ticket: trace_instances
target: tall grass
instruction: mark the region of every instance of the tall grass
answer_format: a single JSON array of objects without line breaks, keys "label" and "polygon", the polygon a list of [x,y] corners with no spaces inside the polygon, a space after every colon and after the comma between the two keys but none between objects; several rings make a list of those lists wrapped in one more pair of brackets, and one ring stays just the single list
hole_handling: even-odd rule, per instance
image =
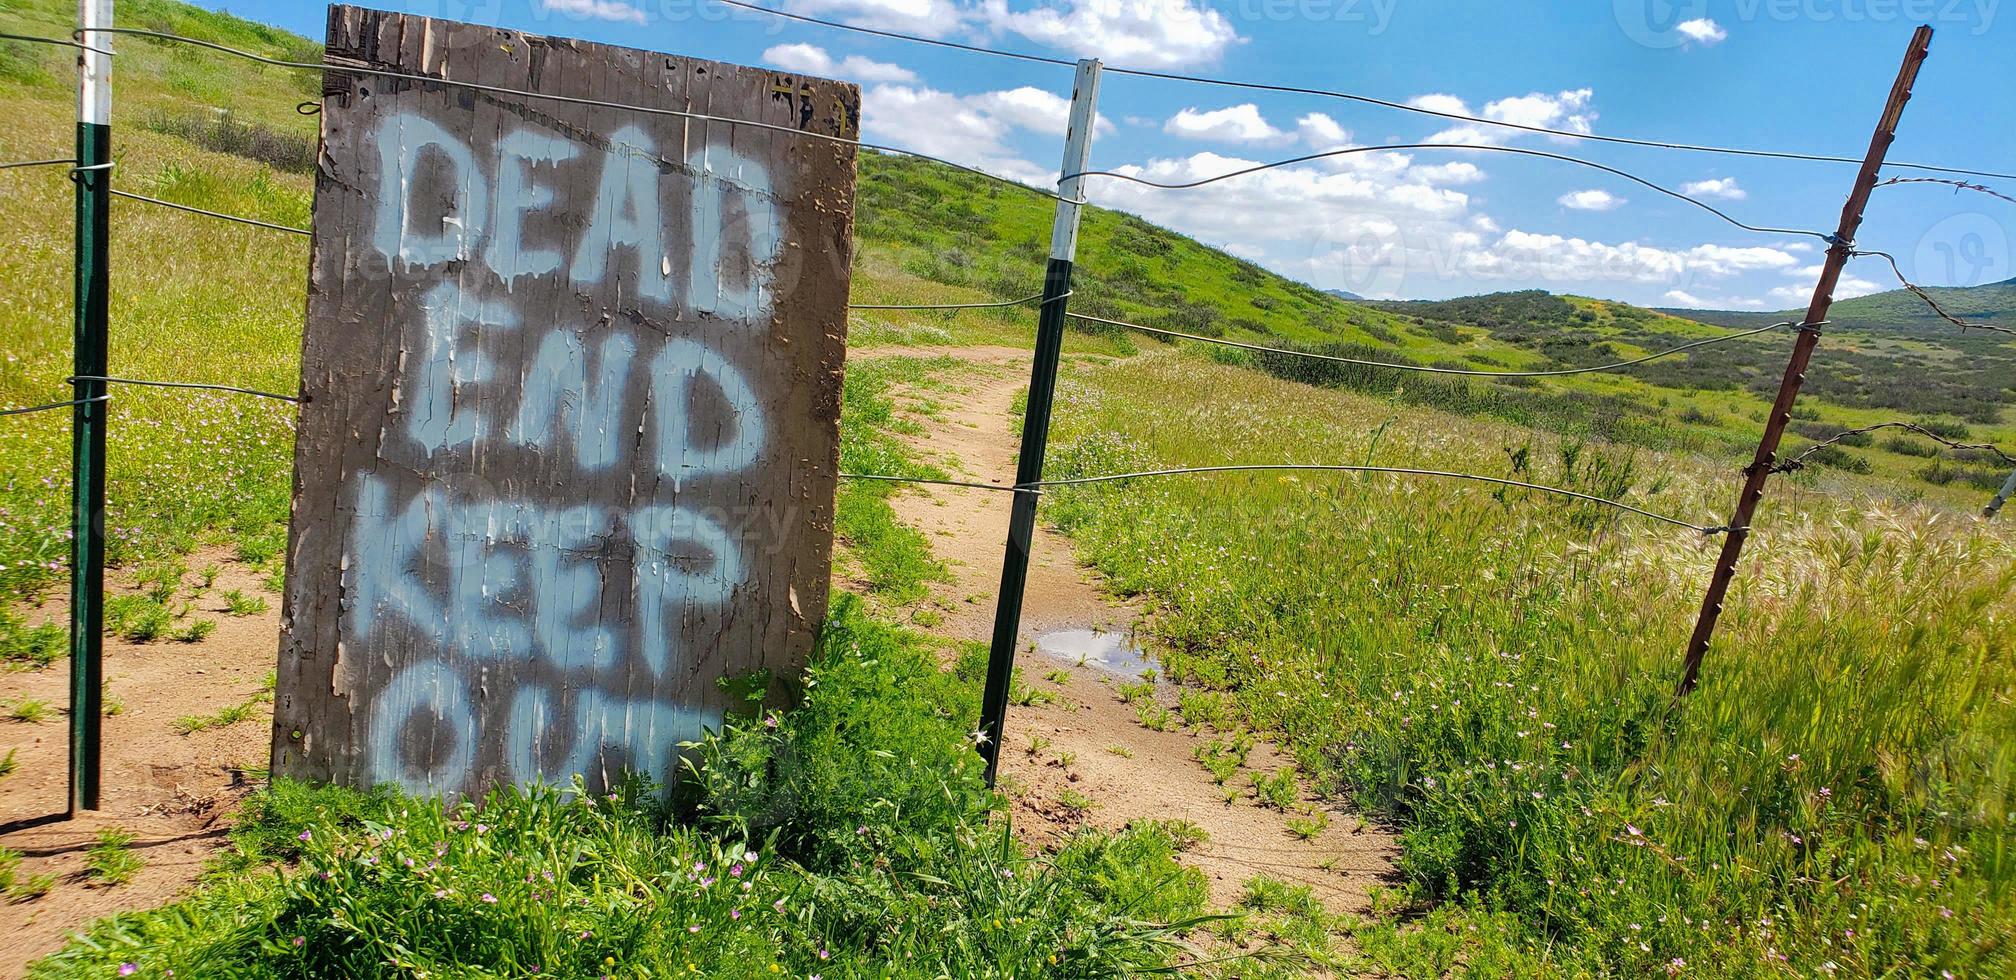
[{"label": "tall grass", "polygon": [[[1710,541],[1531,496],[1390,479],[1264,475],[1076,489],[1046,497],[1047,511],[1118,586],[1153,597],[1169,673],[1193,685],[1233,691],[1243,720],[1280,736],[1321,789],[1350,798],[1401,827],[1411,899],[1437,911],[1421,924],[1399,916],[1360,937],[1387,970],[1433,976],[1460,962],[1488,973],[1940,975],[1997,976],[2016,970],[2016,851],[2008,817],[2016,791],[2016,536],[1966,518],[1872,501],[1798,500],[1803,515],[1767,507],[1708,662],[1704,686],[1676,708],[1670,690],[1710,561]],[[1093,371],[1066,389],[1058,432],[1060,476],[1181,462],[1360,461],[1392,409],[1361,397],[1321,393],[1186,359],[1166,356]],[[1411,414],[1385,430],[1379,461],[1502,474],[1522,464],[1546,482],[1568,482],[1594,451],[1451,415]],[[1635,472],[1609,488],[1642,505],[1703,519],[1726,477],[1641,452]]]}]

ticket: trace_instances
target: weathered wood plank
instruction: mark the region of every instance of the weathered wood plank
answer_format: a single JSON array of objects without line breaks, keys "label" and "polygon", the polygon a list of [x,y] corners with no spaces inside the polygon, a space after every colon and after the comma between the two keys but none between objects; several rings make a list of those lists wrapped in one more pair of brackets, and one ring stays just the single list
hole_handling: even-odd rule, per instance
[{"label": "weathered wood plank", "polygon": [[[732,706],[718,679],[769,671],[775,700],[799,671],[827,606],[853,192],[853,146],[748,127],[334,71],[325,84],[300,429],[274,737],[276,774],[460,796],[503,782],[607,780],[626,767],[665,779],[678,741],[694,737]],[[330,9],[328,63],[695,112],[852,137],[859,90],[845,83],[339,5]]]}]

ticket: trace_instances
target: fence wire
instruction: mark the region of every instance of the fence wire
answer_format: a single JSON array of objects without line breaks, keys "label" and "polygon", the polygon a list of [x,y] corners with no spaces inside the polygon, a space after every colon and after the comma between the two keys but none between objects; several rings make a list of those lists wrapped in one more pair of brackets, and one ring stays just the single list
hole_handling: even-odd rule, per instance
[{"label": "fence wire", "polygon": [[[1464,123],[1545,135],[1556,138],[1679,151],[1812,162],[1862,164],[1861,158],[1784,150],[1763,150],[1665,140],[1594,134],[1498,120],[1451,112],[1349,92],[1114,66],[1101,66],[1106,73],[1242,89],[1334,99]],[[774,9],[741,0],[715,0],[716,3],[824,27],[1005,58],[1068,67],[1076,66],[1074,61],[951,42],[848,24]],[[1895,161],[1887,167],[2016,180],[2016,174]]]},{"label": "fence wire", "polygon": [[1962,443],[1940,435],[1919,424],[1905,421],[1890,421],[1843,431],[1806,449],[1794,457],[1771,467],[1771,473],[1788,473],[1803,469],[1809,459],[1854,436],[1892,428],[1908,430],[1956,450],[1984,451],[1993,454],[2009,465],[2016,466],[2016,459],[1991,443]]},{"label": "fence wire", "polygon": [[1989,324],[1964,320],[1947,311],[1926,289],[1908,280],[1903,274],[1895,258],[1887,252],[1875,250],[1859,250],[1849,253],[1853,256],[1873,256],[1884,260],[1899,283],[1930,308],[1936,316],[1965,330],[1982,330],[2016,336],[2016,329]]},{"label": "fence wire", "polygon": [[1064,178],[1095,176],[1111,177],[1161,189],[1189,189],[1241,176],[1321,159],[1363,153],[1421,149],[1497,152],[1541,158],[1583,166],[1624,178],[1662,194],[1697,207],[1739,228],[1760,233],[1806,236],[1829,242],[1832,237],[1818,231],[1750,225],[1699,199],[1663,186],[1630,172],[1593,161],[1555,153],[1515,147],[1451,143],[1400,143],[1334,149],[1247,167],[1226,173],[1187,182],[1157,182],[1122,171],[1100,170],[1069,174]]},{"label": "fence wire", "polygon": [[[1083,314],[1067,312],[1066,317],[1125,328],[1160,336],[1267,353],[1331,362],[1420,373],[1489,378],[1528,378],[1564,376],[1609,371],[1644,363],[1699,348],[1752,336],[1795,325],[1788,321],[1684,344],[1635,359],[1587,367],[1538,371],[1486,371],[1377,361],[1272,347],[1187,333]],[[1810,326],[1823,326],[1826,320]]]}]

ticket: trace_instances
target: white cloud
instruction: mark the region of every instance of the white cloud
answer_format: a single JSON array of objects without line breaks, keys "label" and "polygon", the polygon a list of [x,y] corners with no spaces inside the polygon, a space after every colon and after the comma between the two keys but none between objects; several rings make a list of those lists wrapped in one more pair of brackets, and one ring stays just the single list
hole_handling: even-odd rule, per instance
[{"label": "white cloud", "polygon": [[[1410,105],[1436,112],[1478,117],[1515,126],[1535,127],[1584,134],[1591,133],[1598,114],[1592,109],[1593,89],[1586,87],[1549,94],[1537,92],[1495,100],[1485,104],[1481,113],[1471,111],[1463,100],[1452,95],[1438,93],[1419,96],[1409,100]],[[1518,134],[1513,129],[1468,123],[1463,123],[1434,134],[1426,141],[1495,146]]]},{"label": "white cloud", "polygon": [[1439,184],[1468,184],[1483,180],[1486,176],[1483,170],[1471,163],[1458,161],[1449,163],[1411,167],[1409,174],[1428,183]]},{"label": "white cloud", "polygon": [[1716,198],[1731,200],[1741,200],[1746,198],[1747,194],[1738,184],[1736,178],[1713,178],[1683,183],[1682,192],[1690,196]]},{"label": "white cloud", "polygon": [[618,0],[539,0],[540,11],[544,13],[554,13],[573,18],[630,22],[642,24],[648,19],[644,10]]},{"label": "white cloud", "polygon": [[1570,209],[1588,211],[1608,211],[1625,204],[1626,200],[1601,189],[1586,189],[1566,193],[1557,198],[1557,203]]},{"label": "white cloud", "polygon": [[1676,289],[1662,293],[1662,300],[1674,306],[1693,308],[1712,308],[1713,304],[1707,300],[1682,290]]},{"label": "white cloud", "polygon": [[794,13],[835,19],[850,25],[902,32],[937,38],[957,32],[965,27],[971,14],[951,0],[788,0],[784,8]]},{"label": "white cloud", "polygon": [[1276,144],[1293,141],[1294,134],[1277,129],[1266,121],[1255,104],[1247,103],[1214,110],[1201,110],[1187,106],[1164,124],[1164,132],[1185,138],[1245,143]]},{"label": "white cloud", "polygon": [[[1838,280],[1833,295],[1835,300],[1847,299],[1869,295],[1883,290],[1883,286],[1876,282],[1844,273]],[[1812,298],[1813,282],[1772,288],[1766,295],[1775,302],[1771,305],[1781,307],[1792,307],[1807,304]],[[1810,278],[1817,280],[1819,272],[1818,267],[1812,267]]]},{"label": "white cloud", "polygon": [[[1015,89],[985,93],[967,98],[968,103],[997,118],[1033,132],[1062,136],[1068,131],[1070,100],[1045,90],[1024,85]],[[1113,124],[1101,114],[1095,122],[1095,132],[1103,133],[1113,131]]]},{"label": "white cloud", "polygon": [[797,43],[773,46],[762,53],[762,61],[786,70],[865,83],[880,82],[914,82],[917,78],[915,73],[898,65],[876,61],[857,55],[849,55],[836,61],[822,48],[810,44]]},{"label": "white cloud", "polygon": [[1728,36],[1727,31],[1714,20],[1707,18],[1698,18],[1680,22],[1675,28],[1679,33],[1694,42],[1706,46],[1712,46],[1726,40]]},{"label": "white cloud", "polygon": [[1320,149],[1341,147],[1349,138],[1349,133],[1331,117],[1323,113],[1313,112],[1298,118],[1297,123],[1297,131],[1303,142],[1313,148]]},{"label": "white cloud", "polygon": [[1215,62],[1229,46],[1243,40],[1226,17],[1207,6],[1193,5],[1192,0],[1063,0],[1055,5],[1012,11],[1005,0],[984,0],[978,14],[995,31],[1015,33],[1049,46],[1126,65],[1160,68]]},{"label": "white cloud", "polygon": [[[869,140],[899,146],[1037,186],[1050,186],[1056,179],[1055,171],[1018,157],[1005,141],[1014,128],[1061,137],[1068,127],[1069,101],[1048,92],[1030,87],[960,96],[922,86],[878,83],[863,94],[863,131]],[[1101,116],[1097,127],[1110,130],[1112,124]]]}]

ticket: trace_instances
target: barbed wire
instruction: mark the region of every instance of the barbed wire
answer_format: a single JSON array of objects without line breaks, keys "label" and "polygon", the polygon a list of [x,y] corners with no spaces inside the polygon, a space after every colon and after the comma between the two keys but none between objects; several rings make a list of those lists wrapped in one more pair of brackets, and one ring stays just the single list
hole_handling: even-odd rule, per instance
[{"label": "barbed wire", "polygon": [[[1764,150],[1594,134],[1491,119],[1342,91],[1210,77],[1105,65],[1103,72],[1234,88],[1330,98],[1470,124],[1508,129],[1562,138],[1670,150],[1814,162],[1861,164],[1863,159],[1795,151]],[[971,45],[870,28],[782,11],[739,0],[714,0],[722,4],[824,27],[1012,59],[1069,67],[1076,66],[1074,61]],[[2016,175],[1938,165],[1899,162],[1886,165],[1898,168],[2016,180]]]},{"label": "barbed wire", "polygon": [[93,381],[141,386],[182,389],[209,390],[250,395],[293,403],[303,403],[312,400],[305,396],[295,396],[236,386],[220,384],[152,380],[107,376],[77,375],[64,379],[69,382],[84,381]]},{"label": "barbed wire", "polygon": [[1929,293],[1926,289],[1908,280],[1902,273],[1895,258],[1887,252],[1875,250],[1852,250],[1850,256],[1870,256],[1882,258],[1886,262],[1901,285],[1920,299],[1940,318],[1966,330],[1975,329],[1995,332],[2016,336],[2016,329],[1994,325],[1963,320],[1948,312]]},{"label": "barbed wire", "polygon": [[1808,459],[1852,436],[1892,428],[1902,428],[1919,434],[1954,449],[1991,452],[2009,465],[2016,466],[2016,459],[1991,443],[1962,443],[1940,435],[1917,423],[1898,421],[1890,421],[1844,431],[1805,450],[1788,460],[1771,466],[1770,473],[1788,473],[1804,468]]},{"label": "barbed wire", "polygon": [[128,35],[194,45],[271,66],[310,71],[347,73],[463,88],[482,92],[680,118],[754,128],[832,143],[926,159],[1055,200],[1082,205],[1090,202],[1067,198],[1059,194],[951,160],[900,147],[866,142],[858,139],[813,132],[782,125],[695,112],[550,93],[381,69],[288,61],[197,38],[139,28],[93,28],[93,33]]},{"label": "barbed wire", "polygon": [[0,417],[28,414],[74,406],[109,401],[112,397],[108,394],[81,399],[76,399],[23,407],[0,409]]},{"label": "barbed wire", "polygon": [[1953,186],[1957,190],[1967,190],[1985,194],[2012,203],[2016,203],[2016,198],[1980,184],[1974,184],[1961,180],[1925,177],[1892,177],[1875,185],[1877,187],[1915,183],[1929,183]]},{"label": "barbed wire", "polygon": [[[1448,368],[1426,365],[1393,363],[1273,347],[1186,333],[1067,311],[1067,317],[1131,329],[1151,334],[1248,350],[1340,363],[1422,373],[1477,377],[1554,377],[1608,371],[1643,363],[1702,347],[1743,338],[1796,325],[1787,321],[1745,331],[1695,341],[1638,358],[1596,366],[1537,371],[1490,371]],[[1829,322],[1821,321],[1810,326],[1816,328]]]},{"label": "barbed wire", "polygon": [[1827,242],[1831,236],[1817,231],[1750,225],[1699,199],[1663,186],[1635,174],[1597,162],[1561,154],[1516,147],[1451,143],[1402,143],[1334,149],[1247,167],[1226,173],[1191,181],[1169,183],[1154,181],[1120,171],[1101,170],[1067,174],[1063,179],[1075,177],[1104,176],[1162,189],[1189,189],[1236,177],[1320,159],[1361,153],[1421,149],[1438,149],[1495,152],[1535,157],[1570,163],[1594,169],[1624,178],[1662,194],[1688,203],[1740,228],[1759,233],[1809,236]]},{"label": "barbed wire", "polygon": [[1554,494],[1614,508],[1668,524],[1711,535],[1733,530],[1726,526],[1700,525],[1617,501],[1561,488],[1484,475],[1414,468],[1340,464],[1242,464],[1162,469],[1096,476],[1034,481],[1021,486],[1040,488],[1088,485],[1152,477],[1227,472],[1269,471],[1320,471],[1374,473],[1436,477],[1481,482]]}]

